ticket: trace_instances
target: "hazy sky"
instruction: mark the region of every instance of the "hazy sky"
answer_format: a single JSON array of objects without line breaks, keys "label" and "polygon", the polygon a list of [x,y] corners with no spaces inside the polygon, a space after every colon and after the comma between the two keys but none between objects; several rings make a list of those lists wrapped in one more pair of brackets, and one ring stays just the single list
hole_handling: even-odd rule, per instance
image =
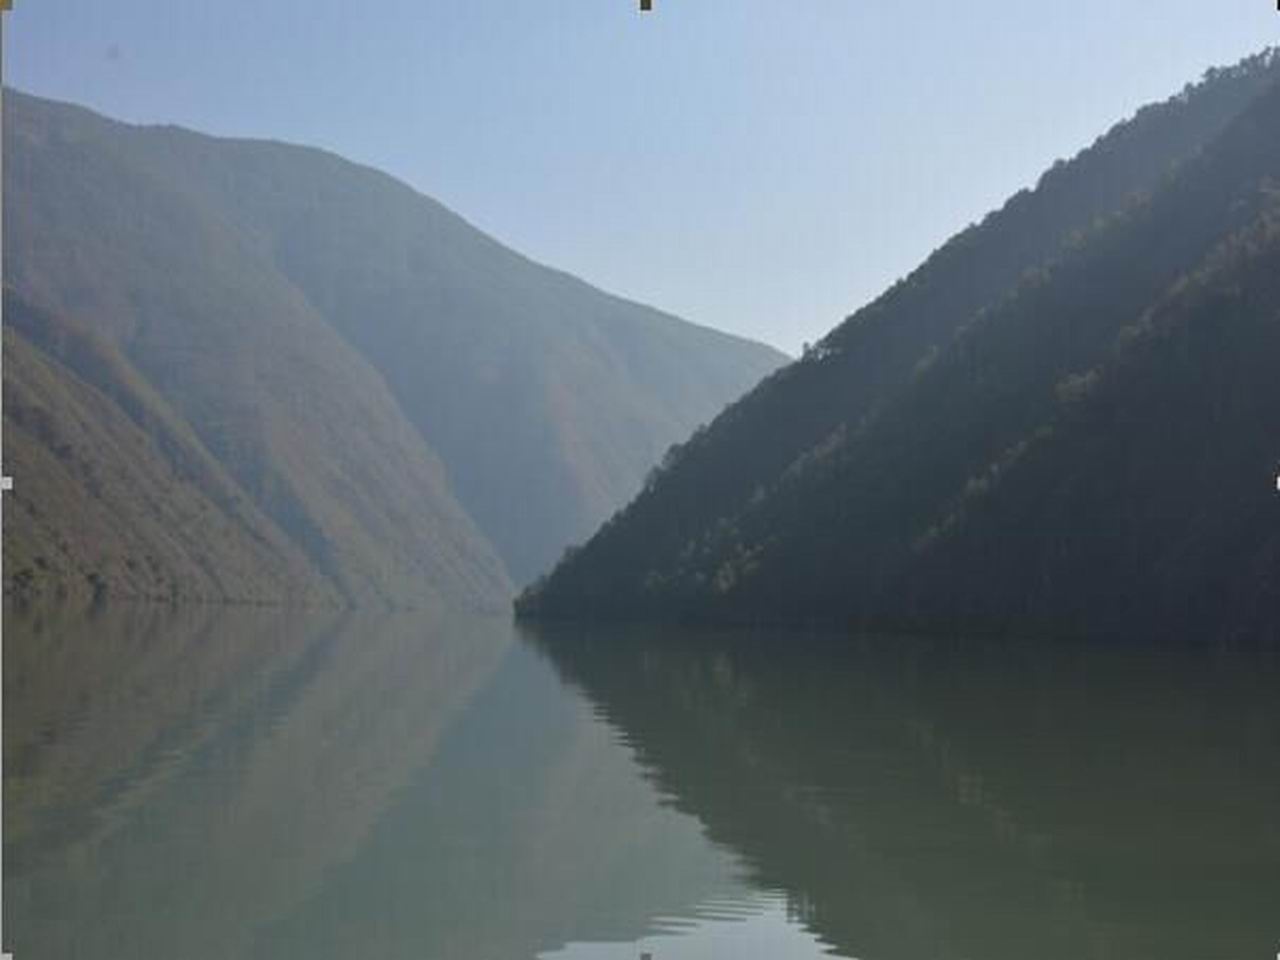
[{"label": "hazy sky", "polygon": [[211,0],[18,0],[6,28],[8,78],[20,89],[82,103],[131,121],[174,122],[216,133],[271,137],[323,146],[401,177],[519,250],[615,292],[795,351],[919,262],[937,244],[1149,100],[1164,98],[1211,65],[1226,64],[1280,40],[1280,16],[1271,0],[1079,0],[1056,4],[1011,0],[656,0],[653,14],[638,14],[638,0],[282,0],[220,4]]}]

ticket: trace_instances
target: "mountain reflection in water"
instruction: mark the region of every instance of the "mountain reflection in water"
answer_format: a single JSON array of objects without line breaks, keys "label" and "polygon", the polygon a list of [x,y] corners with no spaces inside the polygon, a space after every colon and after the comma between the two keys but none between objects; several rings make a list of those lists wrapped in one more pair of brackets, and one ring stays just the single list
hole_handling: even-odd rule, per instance
[{"label": "mountain reflection in water", "polygon": [[692,636],[557,630],[538,638],[568,681],[580,687],[626,735],[660,790],[706,826],[709,837],[744,858],[754,887],[784,891],[809,928],[844,955],[891,960],[955,958],[1158,958],[1162,960],[1270,957],[1280,939],[1280,660],[1275,651],[1207,649],[1166,644],[1112,647],[1003,641],[827,638],[796,634]]},{"label": "mountain reflection in water", "polygon": [[17,957],[151,960],[326,957],[587,960],[782,957],[807,960],[829,953],[866,960],[1271,957],[1280,929],[1280,661],[1270,652],[812,637],[807,635],[546,629],[520,637],[506,620],[448,616],[384,616],[139,608],[10,613],[5,638],[5,931]]}]

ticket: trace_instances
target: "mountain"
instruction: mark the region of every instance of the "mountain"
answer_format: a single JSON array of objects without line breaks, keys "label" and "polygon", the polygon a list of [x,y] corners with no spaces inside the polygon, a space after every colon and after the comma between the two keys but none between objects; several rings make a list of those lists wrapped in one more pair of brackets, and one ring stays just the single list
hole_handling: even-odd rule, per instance
[{"label": "mountain", "polygon": [[1065,633],[1171,628],[1227,632],[1274,625],[1277,608],[1276,383],[1264,367],[1280,333],[1276,232],[1280,161],[1280,56],[1268,52],[1208,76],[1166,103],[1147,108],[938,251],[916,272],[835,330],[806,357],[777,373],[664,459],[664,468],[641,495],[517,604],[523,616],[824,622],[914,629],[1044,630]]},{"label": "mountain", "polygon": [[6,459],[16,480],[5,531],[8,587],[19,591],[249,601],[497,602],[633,494],[661,452],[779,365],[781,354],[616,298],[511,252],[438,204],[385,175],[320,151],[274,143],[217,139],[174,128],[128,126],[71,106],[14,94],[6,111],[6,293],[16,324],[6,334]]},{"label": "mountain", "polygon": [[311,575],[306,555],[255,507],[189,429],[131,368],[119,351],[89,330],[40,312],[11,295],[5,303],[5,464],[20,482],[6,502],[4,547],[8,579],[20,593],[55,585],[69,592],[162,598],[227,596],[250,601],[285,595],[321,602],[336,601],[336,594]]}]

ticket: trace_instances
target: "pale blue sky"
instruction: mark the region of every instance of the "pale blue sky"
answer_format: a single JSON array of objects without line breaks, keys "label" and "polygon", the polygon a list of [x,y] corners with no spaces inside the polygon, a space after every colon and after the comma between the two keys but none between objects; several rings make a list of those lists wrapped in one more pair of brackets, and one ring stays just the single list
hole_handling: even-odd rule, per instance
[{"label": "pale blue sky", "polygon": [[1280,42],[1280,16],[1271,0],[1085,0],[1054,4],[1012,0],[655,0],[655,12],[641,16],[637,0],[269,0],[255,4],[186,0],[18,0],[7,25],[7,76],[18,87],[135,121],[173,122],[215,133],[269,137],[323,146],[401,177],[517,249],[604,287],[707,324],[797,350],[919,262],[937,244],[1146,102],[1167,96],[1207,69]]}]

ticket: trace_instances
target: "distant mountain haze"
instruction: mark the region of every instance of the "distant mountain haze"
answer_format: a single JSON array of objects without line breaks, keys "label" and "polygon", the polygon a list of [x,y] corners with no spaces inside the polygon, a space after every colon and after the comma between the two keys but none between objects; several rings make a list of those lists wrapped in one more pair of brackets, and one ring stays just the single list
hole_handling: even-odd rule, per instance
[{"label": "distant mountain haze", "polygon": [[841,325],[803,359],[773,375],[664,460],[664,468],[640,496],[517,605],[527,617],[833,622],[868,627],[1082,633],[1177,629],[1212,635],[1273,629],[1280,609],[1280,506],[1272,479],[1280,452],[1280,381],[1272,371],[1280,329],[1280,56],[1269,52],[1208,76],[1165,103],[1146,108],[939,250],[916,272]]},{"label": "distant mountain haze", "polygon": [[13,94],[6,110],[7,304],[15,322],[6,332],[6,457],[17,480],[5,530],[7,588],[21,591],[264,602],[321,600],[415,604],[445,600],[495,605],[633,494],[662,452],[782,362],[777,352],[616,298],[521,257],[395,180],[323,152],[275,143],[221,140],[177,129],[125,126],[78,108]]}]

